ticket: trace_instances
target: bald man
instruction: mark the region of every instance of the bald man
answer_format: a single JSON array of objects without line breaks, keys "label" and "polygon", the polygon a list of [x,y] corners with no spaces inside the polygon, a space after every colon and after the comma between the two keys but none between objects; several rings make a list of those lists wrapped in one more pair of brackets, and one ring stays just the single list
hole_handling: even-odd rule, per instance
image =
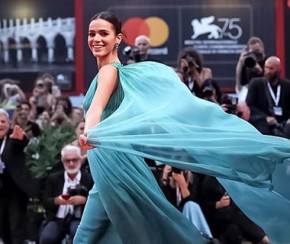
[{"label": "bald man", "polygon": [[139,62],[144,61],[154,61],[159,62],[159,61],[151,57],[148,53],[150,46],[150,39],[148,36],[144,35],[140,35],[135,38],[135,47],[136,47],[138,52],[137,53],[135,48],[129,57],[127,64]]},{"label": "bald man", "polygon": [[281,62],[279,58],[275,56],[270,56],[265,62],[264,73],[264,77],[253,79],[250,83],[246,102],[250,109],[250,118],[249,122],[253,124],[262,134],[271,135],[275,135],[290,138],[290,81],[280,77],[281,69]]},{"label": "bald man", "polygon": [[144,35],[140,35],[136,37],[135,42],[135,46],[138,47],[140,55],[143,56],[145,57],[143,58],[147,58],[149,47],[150,49],[150,41],[149,37],[148,37]]}]

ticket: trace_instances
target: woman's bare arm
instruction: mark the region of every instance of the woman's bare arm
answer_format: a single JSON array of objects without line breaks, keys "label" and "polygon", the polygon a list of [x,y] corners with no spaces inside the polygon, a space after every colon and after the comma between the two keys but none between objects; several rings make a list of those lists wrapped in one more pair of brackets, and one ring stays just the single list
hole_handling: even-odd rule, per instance
[{"label": "woman's bare arm", "polygon": [[86,114],[85,121],[85,133],[94,126],[98,124],[100,122],[103,111],[105,108],[111,96],[115,90],[118,84],[118,77],[117,70],[114,66],[110,65],[106,65],[101,68],[98,74],[98,86],[89,109],[88,110]]}]

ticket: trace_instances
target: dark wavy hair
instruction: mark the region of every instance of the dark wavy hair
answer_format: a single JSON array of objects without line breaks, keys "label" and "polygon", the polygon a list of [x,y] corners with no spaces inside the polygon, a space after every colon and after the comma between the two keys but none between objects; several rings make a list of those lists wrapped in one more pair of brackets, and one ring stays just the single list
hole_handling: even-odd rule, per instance
[{"label": "dark wavy hair", "polygon": [[179,51],[177,59],[178,59],[178,67],[180,67],[181,58],[182,59],[186,59],[187,56],[189,56],[194,59],[194,60],[199,67],[197,69],[198,72],[200,73],[203,67],[203,58],[201,54],[195,49],[191,47],[186,47]]}]

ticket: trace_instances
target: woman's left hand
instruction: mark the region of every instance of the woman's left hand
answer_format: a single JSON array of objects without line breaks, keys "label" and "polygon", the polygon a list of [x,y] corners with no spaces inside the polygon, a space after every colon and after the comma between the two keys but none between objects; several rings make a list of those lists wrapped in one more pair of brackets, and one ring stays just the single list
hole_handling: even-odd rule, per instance
[{"label": "woman's left hand", "polygon": [[86,143],[87,141],[87,136],[85,134],[81,134],[79,137],[79,143],[82,148],[86,150],[88,150],[94,148],[93,146]]}]

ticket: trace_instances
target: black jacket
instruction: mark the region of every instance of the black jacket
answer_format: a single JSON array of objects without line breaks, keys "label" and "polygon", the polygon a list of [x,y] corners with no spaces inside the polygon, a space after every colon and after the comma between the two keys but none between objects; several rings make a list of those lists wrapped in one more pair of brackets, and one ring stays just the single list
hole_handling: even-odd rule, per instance
[{"label": "black jacket", "polygon": [[[65,181],[64,176],[64,171],[54,173],[48,176],[46,183],[46,187],[44,191],[44,195],[43,202],[46,212],[47,219],[48,221],[53,219],[57,217],[56,216],[59,206],[54,204],[54,198],[62,194]],[[80,184],[85,187],[88,191],[92,189],[93,183],[91,176],[87,173],[82,171],[81,175]]]},{"label": "black jacket", "polygon": [[[273,116],[272,112],[270,108],[271,107],[266,96],[270,96],[274,105],[274,102],[269,93],[269,90],[267,86],[266,79],[264,78],[255,78],[250,82],[247,95],[246,102],[249,107],[251,111],[250,120],[251,123],[254,124],[259,120],[266,120],[266,116]],[[280,99],[278,104],[282,109],[282,116],[275,116],[278,122],[286,122],[290,117],[290,81],[282,78],[280,82],[281,86],[281,92]]]},{"label": "black jacket", "polygon": [[[7,137],[6,143],[2,155],[2,159],[5,164],[5,167],[3,176],[3,189],[10,192],[18,188],[22,191],[28,195],[36,195],[39,189],[37,180],[32,177],[26,165],[24,148],[25,148],[29,141],[25,135],[22,141],[14,139],[12,139],[9,137],[12,132],[11,128],[8,132]],[[1,145],[4,139],[0,139],[0,143]]]}]

